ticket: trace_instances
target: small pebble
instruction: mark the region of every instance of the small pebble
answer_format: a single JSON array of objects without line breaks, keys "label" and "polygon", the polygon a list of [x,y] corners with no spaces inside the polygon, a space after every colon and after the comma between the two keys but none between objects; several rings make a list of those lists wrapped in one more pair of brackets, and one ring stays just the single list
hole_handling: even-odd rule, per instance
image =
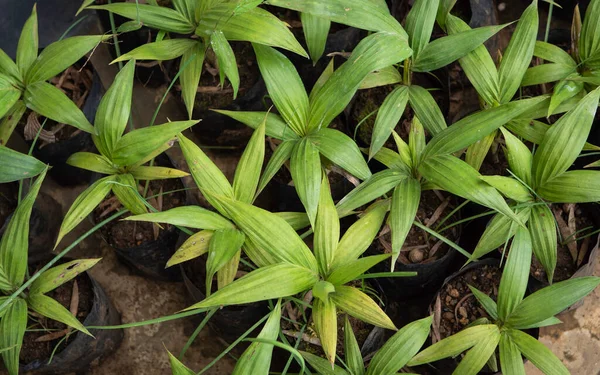
[{"label": "small pebble", "polygon": [[463,319],[460,319],[460,323],[463,325],[467,325],[469,322],[469,320],[465,318],[461,318]]},{"label": "small pebble", "polygon": [[500,10],[501,12],[505,10],[506,8],[506,3],[502,2],[503,3],[499,3],[497,7],[499,12]]},{"label": "small pebble", "polygon": [[413,263],[419,263],[423,261],[424,255],[423,251],[419,249],[414,249],[409,252],[409,260]]},{"label": "small pebble", "polygon": [[450,312],[447,312],[443,313],[443,318],[446,320],[450,321],[454,318],[454,314]]},{"label": "small pebble", "polygon": [[449,293],[451,297],[458,298],[460,295],[457,289],[451,289]]},{"label": "small pebble", "polygon": [[461,306],[458,310],[459,310],[459,314],[463,317],[465,318],[469,316],[468,315],[467,311],[465,307]]},{"label": "small pebble", "polygon": [[141,233],[137,233],[139,234],[136,234],[135,238],[137,239],[135,240],[142,240],[143,236]]}]

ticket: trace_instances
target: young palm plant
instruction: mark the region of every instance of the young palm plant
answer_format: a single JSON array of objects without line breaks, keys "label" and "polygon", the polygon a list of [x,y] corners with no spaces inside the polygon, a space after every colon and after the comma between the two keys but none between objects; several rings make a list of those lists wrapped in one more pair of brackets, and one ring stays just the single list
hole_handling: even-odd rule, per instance
[{"label": "young palm plant", "polygon": [[185,177],[187,173],[170,168],[143,165],[173,145],[175,135],[199,122],[194,120],[174,122],[134,130],[123,135],[130,117],[134,75],[135,61],[131,61],[118,73],[113,83],[101,101],[95,119],[95,126],[92,138],[100,154],[85,152],[79,152],[70,156],[66,163],[80,168],[107,175],[94,183],[79,195],[63,219],[58,237],[57,243],[95,209],[100,202],[112,191],[123,206],[134,214],[147,213],[146,202],[138,192],[138,180],[152,180]]},{"label": "young palm plant", "polygon": [[409,44],[413,52],[412,56],[404,61],[401,74],[394,66],[386,67],[383,72],[379,72],[378,78],[363,83],[362,88],[368,88],[399,83],[392,92],[388,95],[379,109],[374,125],[369,152],[369,158],[373,157],[389,138],[391,134],[404,112],[408,103],[430,134],[435,135],[446,127],[444,117],[431,94],[427,90],[420,86],[412,84],[412,77],[414,73],[430,73],[447,65],[472,51],[501,30],[505,26],[495,26],[483,27],[473,30],[469,29],[430,41],[437,14],[431,9],[438,9],[441,0],[416,0],[407,16],[405,25],[408,36]]},{"label": "young palm plant", "polygon": [[528,86],[556,82],[553,90],[551,103],[547,113],[551,115],[558,106],[569,99],[579,96],[579,94],[600,86],[600,31],[597,21],[600,17],[600,1],[592,0],[589,5],[582,25],[580,12],[577,6],[574,11],[571,33],[572,38],[571,43],[570,53],[566,52],[560,48],[547,42],[537,41],[535,45],[533,55],[546,61],[547,63],[529,68],[523,78],[522,86]]},{"label": "young palm plant", "polygon": [[[211,48],[217,58],[222,86],[226,76],[232,84],[234,99],[237,95],[240,80],[236,58],[229,41],[247,41],[263,45],[283,48],[307,57],[304,50],[284,23],[267,11],[258,7],[261,1],[251,0],[238,0],[234,1],[216,0],[203,1],[191,0],[173,0],[174,9],[150,4],[119,3],[87,7],[91,9],[103,9],[131,19],[144,25],[161,31],[155,42],[143,45],[117,58],[114,62],[136,59],[141,60],[170,60],[181,57],[181,68],[180,81],[183,100],[191,120],[192,112],[207,49]],[[166,38],[167,33],[189,35],[189,38]]]},{"label": "young palm plant", "polygon": [[528,359],[546,375],[562,375],[570,373],[559,359],[544,345],[524,331],[529,329],[557,324],[561,321],[554,316],[594,290],[600,282],[600,277],[584,277],[560,282],[540,290],[524,298],[529,276],[533,239],[525,228],[519,226],[514,237],[500,283],[497,302],[484,293],[470,286],[472,292],[491,318],[481,318],[459,333],[441,340],[418,354],[408,362],[409,367],[436,361],[444,358],[455,357],[466,351],[466,353],[453,373],[459,375],[477,374],[494,355],[498,347],[502,374],[526,374],[522,356]]},{"label": "young palm plant", "polygon": [[[49,269],[34,280],[28,290],[12,300],[0,313],[0,351],[6,368],[10,375],[17,375],[19,371],[19,356],[21,349],[24,335],[28,326],[28,317],[30,312],[34,312],[42,316],[62,323],[86,334],[91,335],[87,329],[64,307],[57,301],[45,295],[95,265],[101,259],[85,259],[72,261]],[[30,191],[19,204],[2,237],[0,244],[0,303],[8,302],[10,295],[21,287],[25,283],[28,265],[28,245],[30,218],[32,208],[46,173],[47,169],[40,174],[32,185]]]},{"label": "young palm plant", "polygon": [[[507,131],[502,130],[506,141],[506,153],[512,177],[496,176],[481,176],[482,180],[496,188],[508,198],[519,204],[518,215],[522,223],[526,223],[530,233],[535,256],[543,266],[551,284],[557,260],[557,233],[553,214],[548,205],[554,203],[575,203],[596,202],[600,200],[600,195],[596,187],[600,179],[600,171],[580,170],[567,171],[580,154],[591,128],[600,96],[600,87],[587,95],[570,111],[563,116],[548,130],[539,146],[533,154],[521,141]],[[518,228],[510,219],[496,215],[492,220],[482,236],[471,258],[477,259],[508,241]]]},{"label": "young palm plant", "polygon": [[35,5],[32,13],[24,25],[17,47],[16,61],[12,61],[6,53],[0,48],[0,183],[15,181],[41,173],[45,166],[34,158],[8,149],[6,145],[10,137],[26,110],[29,109],[58,122],[70,125],[92,134],[95,130],[80,110],[64,93],[46,81],[61,72],[74,63],[108,37],[106,36],[76,36],[52,43],[39,54],[37,11]]},{"label": "young palm plant", "polygon": [[226,305],[235,305],[286,297],[311,291],[313,295],[312,317],[325,354],[330,362],[334,363],[337,338],[337,311],[341,310],[354,317],[373,325],[389,329],[395,329],[394,324],[374,301],[359,289],[344,285],[354,280],[376,264],[388,258],[389,254],[365,257],[361,256],[376,236],[386,213],[386,205],[376,203],[340,237],[340,223],[331,195],[327,178],[324,174],[321,181],[320,200],[314,231],[314,254],[291,226],[281,217],[226,195],[213,195],[212,199],[223,209],[239,229],[245,233],[246,241],[254,247],[253,251],[261,256],[252,260],[260,267],[202,300],[186,310],[205,309]]},{"label": "young palm plant", "polygon": [[395,34],[385,33],[375,33],[362,40],[355,49],[349,59],[335,72],[331,62],[308,95],[296,70],[290,61],[275,49],[254,44],[260,70],[267,86],[268,91],[280,115],[257,112],[225,111],[217,111],[233,118],[251,127],[256,127],[267,115],[266,134],[282,141],[269,162],[259,184],[259,191],[265,186],[286,161],[290,159],[290,169],[297,193],[307,212],[310,222],[314,226],[319,200],[321,184],[322,156],[361,180],[369,178],[371,173],[358,147],[351,138],[337,130],[327,128],[331,123],[344,109],[366,76],[371,72],[401,61],[410,56],[411,51],[404,39]]}]

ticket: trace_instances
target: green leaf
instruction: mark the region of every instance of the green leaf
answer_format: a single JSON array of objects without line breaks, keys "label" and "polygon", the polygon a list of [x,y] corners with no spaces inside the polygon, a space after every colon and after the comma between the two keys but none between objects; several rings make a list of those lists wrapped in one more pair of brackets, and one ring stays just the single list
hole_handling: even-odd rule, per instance
[{"label": "green leaf", "polygon": [[600,201],[600,192],[598,188],[600,181],[600,171],[568,171],[550,180],[538,189],[538,194],[542,197],[553,202],[568,203],[579,203],[596,202]]},{"label": "green leaf", "polygon": [[292,153],[290,161],[290,171],[299,197],[305,208],[312,226],[314,227],[315,223],[320,193],[321,169],[321,162],[318,149],[312,144],[308,138],[304,138],[303,140],[297,143]]},{"label": "green leaf", "polygon": [[181,94],[187,110],[188,118],[191,119],[196,97],[205,56],[205,47],[203,43],[199,43],[197,42],[189,49],[184,52],[181,59],[181,64],[187,64],[181,72],[179,80],[181,87]]},{"label": "green leaf", "polygon": [[481,176],[480,178],[487,183],[495,188],[508,198],[514,200],[518,202],[528,202],[534,199],[531,194],[527,187],[515,179],[510,177],[498,176]]},{"label": "green leaf", "polygon": [[409,145],[410,151],[412,158],[412,165],[418,165],[423,152],[426,146],[425,131],[422,124],[418,118],[419,117],[414,117],[411,124],[409,135]]},{"label": "green leaf", "polygon": [[369,73],[361,83],[358,89],[368,89],[383,86],[391,85],[402,82],[402,77],[399,71],[392,65]]},{"label": "green leaf", "polygon": [[347,286],[336,286],[334,293],[330,294],[331,301],[340,309],[344,311],[348,314],[364,322],[380,327],[393,330],[397,329],[391,320],[379,306],[366,294],[355,288]]},{"label": "green leaf", "polygon": [[490,318],[495,320],[498,319],[498,312],[497,303],[490,297],[476,288],[470,285],[467,285],[480,304],[485,310],[489,314]]},{"label": "green leaf", "polygon": [[374,6],[372,2],[361,0],[330,0],[325,2],[318,0],[269,0],[265,3],[286,8],[327,18],[334,22],[343,24],[361,29],[372,31],[384,31],[390,33],[397,34],[407,41],[408,37],[401,25],[390,15],[389,11],[383,7]]},{"label": "green leaf", "polygon": [[144,200],[138,191],[137,183],[131,174],[118,174],[112,188],[113,192],[126,209],[128,209],[132,214],[137,215],[146,213],[147,209]]},{"label": "green leaf", "polygon": [[159,180],[171,178],[182,178],[188,176],[189,174],[185,172],[176,169],[163,167],[149,166],[139,166],[129,170],[131,175],[138,180]]},{"label": "green leaf", "polygon": [[190,236],[172,256],[166,264],[166,268],[182,263],[200,256],[208,252],[209,244],[213,234],[213,231],[207,230],[203,230]]},{"label": "green leaf", "polygon": [[346,216],[349,213],[355,209],[380,197],[396,187],[401,181],[407,178],[407,174],[402,171],[388,169],[383,171],[376,173],[362,183],[354,189],[347,195],[338,202],[337,207],[340,217]]},{"label": "green leaf", "polygon": [[508,46],[504,53],[498,70],[499,84],[499,95],[500,103],[505,103],[510,101],[517,91],[521,84],[522,78],[530,64],[533,55],[536,39],[538,32],[538,17],[537,0],[534,0],[523,13],[512,36]]},{"label": "green leaf", "polygon": [[592,1],[588,7],[581,29],[579,40],[579,53],[582,60],[586,60],[596,54],[600,51],[600,26],[597,21],[600,17],[600,4],[596,1]]},{"label": "green leaf", "polygon": [[[505,127],[516,135],[527,141],[537,144],[541,143],[547,131],[552,126],[537,120],[515,119],[506,124]],[[583,148],[586,151],[599,151],[600,147],[586,142]]]},{"label": "green leaf", "polygon": [[15,85],[11,78],[0,74],[0,118],[4,117],[11,108],[17,103],[21,96],[21,92]]},{"label": "green leaf", "polygon": [[[215,273],[220,270],[240,251],[245,239],[244,233],[236,229],[221,229],[214,232],[210,241],[206,266],[206,279],[205,283],[206,287],[206,295],[210,296],[211,292],[212,280]],[[229,284],[233,280],[227,280]],[[218,289],[222,289],[220,285]]]},{"label": "green leaf", "polygon": [[90,333],[75,316],[58,302],[50,297],[42,294],[30,294],[27,299],[28,306],[36,312],[41,315],[56,321],[63,323],[68,326],[73,328],[93,337]]},{"label": "green leaf", "polygon": [[582,99],[577,106],[561,117],[546,133],[533,158],[533,164],[532,171],[536,187],[542,187],[548,180],[561,174],[569,168],[579,155],[585,143],[591,128],[594,117],[597,109],[600,96],[600,88],[591,92]]},{"label": "green leaf", "polygon": [[309,129],[313,130],[329,126],[332,120],[344,110],[365,78],[373,71],[385,68],[404,60],[410,56],[412,52],[405,40],[396,34],[382,33],[376,33],[365,38],[357,45],[349,59],[338,69],[334,73],[321,88],[311,93],[310,108]]},{"label": "green leaf", "polygon": [[486,337],[475,345],[473,348],[468,351],[454,371],[455,374],[474,375],[478,374],[480,370],[484,367],[490,357],[495,354],[495,350],[498,345],[501,335],[499,331],[494,331],[491,335]]},{"label": "green leaf", "polygon": [[67,164],[83,169],[88,170],[99,173],[108,174],[114,174],[118,173],[118,168],[115,168],[107,158],[101,155],[96,154],[88,152],[78,152],[71,155],[67,160]]},{"label": "green leaf", "polygon": [[10,375],[18,375],[19,371],[19,355],[22,347],[23,339],[27,326],[28,317],[27,312],[27,304],[22,298],[17,298],[3,311],[4,315],[0,321],[0,330],[2,333],[0,336],[0,348],[11,348],[1,352],[4,364]]},{"label": "green leaf", "polygon": [[202,301],[186,309],[191,310],[224,305],[237,305],[290,296],[310,289],[318,280],[318,275],[309,269],[304,267],[286,263],[280,263],[259,268],[249,273],[221,289]]},{"label": "green leaf", "polygon": [[517,347],[519,351],[539,369],[546,375],[568,375],[570,372],[554,354],[544,345],[536,339],[525,333],[515,330],[509,330],[508,334],[511,340]]},{"label": "green leaf", "polygon": [[265,150],[265,139],[266,117],[264,122],[254,131],[252,136],[237,165],[234,178],[233,187],[235,197],[239,200],[246,203],[251,203],[255,197],[261,174],[261,171],[264,160]]},{"label": "green leaf", "polygon": [[371,361],[366,375],[390,374],[396,373],[402,369],[415,355],[423,345],[428,337],[432,320],[432,316],[412,322],[405,326],[392,336],[385,344],[375,355]]},{"label": "green leaf", "polygon": [[26,21],[21,32],[18,44],[16,56],[16,62],[22,76],[25,76],[29,68],[38,55],[38,47],[39,43],[38,34],[38,23],[36,6],[35,3],[31,15]]},{"label": "green leaf", "polygon": [[413,50],[414,59],[418,59],[419,54],[426,46],[429,43],[436,17],[436,13],[431,10],[437,9],[439,5],[439,0],[417,0],[414,3],[406,18],[406,30],[409,36],[410,46]]},{"label": "green leaf", "polygon": [[481,139],[535,105],[548,99],[544,97],[533,98],[515,101],[475,113],[460,120],[433,137],[427,146],[423,158],[429,157],[442,154],[449,154],[463,149]]},{"label": "green leaf", "polygon": [[239,73],[235,55],[229,43],[222,32],[219,30],[215,30],[211,35],[210,39],[211,47],[217,58],[217,62],[219,67],[221,79],[220,83],[222,87],[224,84],[224,78],[226,75],[231,83],[233,90],[233,95],[234,99],[237,97],[240,81]]},{"label": "green leaf", "polygon": [[0,183],[5,183],[22,180],[24,179],[33,177],[45,170],[46,165],[33,157],[25,154],[22,154],[5,146],[0,146]]},{"label": "green leaf", "polygon": [[369,159],[373,158],[389,138],[393,130],[400,120],[404,111],[409,98],[409,87],[405,86],[397,86],[385,99],[378,112],[373,129],[369,153]]},{"label": "green leaf", "polygon": [[[513,237],[518,226],[518,224],[508,217],[501,214],[496,214],[488,224],[473,253],[471,258],[472,260],[480,258],[502,245]],[[525,207],[514,211],[522,223],[526,223],[529,219],[531,211],[529,207]]]},{"label": "green leaf", "polygon": [[498,134],[498,130],[496,130],[486,136],[482,139],[477,141],[468,147],[465,156],[465,161],[474,168],[479,171],[495,140]]},{"label": "green leaf", "polygon": [[532,206],[530,218],[528,223],[534,254],[546,271],[549,283],[552,283],[554,273],[557,261],[557,239],[555,219],[553,214],[547,205]]},{"label": "green leaf", "polygon": [[135,64],[135,60],[127,63],[117,74],[113,83],[101,100],[95,119],[95,127],[98,135],[94,137],[95,143],[101,153],[110,158],[113,151],[124,133],[131,111]]},{"label": "green leaf", "polygon": [[94,134],[95,130],[86,118],[82,111],[60,90],[53,85],[45,82],[38,82],[33,84],[28,85],[24,93],[23,100],[27,107],[32,110],[59,123],[64,123],[75,127],[89,133]]},{"label": "green leaf", "polygon": [[195,372],[190,369],[186,366],[178,359],[168,351],[170,365],[171,367],[172,375],[195,375]]},{"label": "green leaf", "polygon": [[326,18],[321,17],[306,13],[301,13],[300,16],[304,34],[307,45],[308,46],[309,54],[313,61],[313,65],[316,64],[324,52],[331,24],[331,22]]},{"label": "green leaf", "polygon": [[[436,361],[445,358],[454,357],[469,349],[485,339],[500,334],[498,327],[494,324],[484,324],[470,327],[463,330],[434,344],[422,351],[408,362],[408,366],[415,366]],[[489,356],[485,358],[487,362]]]},{"label": "green leaf", "polygon": [[312,318],[324,352],[332,366],[336,359],[337,335],[338,334],[336,305],[330,301],[323,302],[319,299],[315,299],[313,302],[312,313]]},{"label": "green leaf", "polygon": [[176,226],[180,226],[197,229],[218,230],[226,230],[235,229],[235,227],[229,220],[218,214],[198,206],[184,206],[173,208],[162,212],[148,213],[128,217],[122,220],[158,223],[165,223]]},{"label": "green leaf", "polygon": [[442,113],[438,105],[433,98],[429,91],[419,86],[410,86],[409,91],[410,96],[409,98],[411,107],[415,112],[416,115],[423,124],[429,133],[435,135],[447,128],[446,122]]},{"label": "green leaf", "polygon": [[265,131],[267,136],[279,139],[286,141],[291,140],[297,140],[300,138],[279,115],[268,112],[249,112],[239,111],[213,110],[216,112],[230,117],[250,127],[255,129],[266,120],[266,129]]},{"label": "green leaf", "polygon": [[[383,147],[372,157],[376,160],[383,164],[389,169],[398,169],[404,171],[407,175],[410,174],[409,166],[405,164],[403,158],[396,152],[384,147]],[[409,154],[409,161],[411,164],[410,156]]]},{"label": "green leaf", "polygon": [[532,252],[532,242],[528,231],[522,227],[518,227],[511,246],[506,265],[504,268],[498,294],[498,315],[501,321],[505,321],[521,302],[526,292],[529,276]]},{"label": "green leaf", "polygon": [[504,137],[506,146],[505,155],[509,165],[510,170],[525,183],[531,186],[532,182],[532,163],[533,157],[531,152],[527,146],[512,134],[501,127],[500,129]]},{"label": "green leaf", "polygon": [[395,264],[399,256],[405,240],[416,217],[419,206],[421,195],[421,186],[419,181],[411,177],[407,177],[398,184],[394,190],[391,203],[390,220],[390,225],[392,241],[392,253],[391,272],[394,271]]},{"label": "green leaf", "polygon": [[23,102],[24,101],[18,100],[6,113],[2,119],[0,119],[0,146],[6,145],[12,133],[21,119],[26,110],[26,107]]},{"label": "green leaf", "polygon": [[259,247],[253,242],[251,238],[247,236],[243,248],[244,252],[253,263],[260,267],[262,267],[279,263],[279,260],[276,255],[263,249],[264,248]]},{"label": "green leaf", "polygon": [[194,32],[195,27],[187,18],[178,11],[164,7],[159,7],[147,4],[129,3],[115,3],[105,5],[89,6],[88,9],[96,9],[105,10],[133,20],[139,19],[145,26],[156,29],[181,34],[190,34]]},{"label": "green leaf", "polygon": [[358,178],[364,180],[368,179],[371,175],[369,168],[360,150],[354,141],[345,134],[335,129],[323,128],[309,135],[310,142],[318,149],[321,154],[346,171]]},{"label": "green leaf", "polygon": [[284,262],[294,264],[312,270],[316,273],[318,269],[316,260],[307,246],[290,225],[282,218],[263,209],[241,202],[219,197],[218,201],[224,208],[236,225],[250,238],[254,245],[262,249],[271,255],[279,262]]},{"label": "green leaf", "polygon": [[25,77],[25,82],[30,85],[34,83],[47,80],[57,75],[75,63],[91,50],[95,48],[98,44],[110,37],[109,35],[99,35],[95,36],[76,36],[57,41],[49,45],[45,48],[31,65]]},{"label": "green leaf", "polygon": [[507,25],[500,25],[498,26],[487,26],[461,32],[436,39],[427,45],[413,63],[412,70],[416,72],[429,72],[443,67],[464,56],[482,44],[487,40],[503,29]]},{"label": "green leaf", "polygon": [[522,356],[516,344],[512,340],[508,332],[502,332],[499,344],[499,352],[501,368],[502,372],[506,374],[522,375],[526,375]]},{"label": "green leaf", "polygon": [[136,60],[150,60],[159,61],[172,60],[180,56],[202,43],[192,39],[177,38],[179,39],[166,39],[161,41],[144,44],[122,55],[113,61],[113,63],[135,59]]},{"label": "green leaf", "polygon": [[308,96],[299,75],[290,60],[281,53],[272,48],[259,45],[254,45],[254,49],[256,54],[261,74],[264,80],[271,98],[276,107],[285,121],[297,134],[305,134],[307,124],[309,107]]},{"label": "green leaf", "polygon": [[353,375],[365,375],[365,368],[364,363],[360,349],[349,320],[346,314],[344,321],[344,350],[346,363],[349,369]]},{"label": "green leaf", "polygon": [[571,74],[576,72],[576,68],[570,65],[555,63],[548,63],[546,64],[538,65],[527,69],[523,76],[522,81],[520,85],[524,87],[553,82],[562,80]]},{"label": "green leaf", "polygon": [[235,13],[235,9],[237,4],[229,2],[224,2],[204,12],[195,31],[198,36],[207,37],[215,30],[221,30],[228,41],[246,41],[267,46],[280,47],[306,57],[309,57],[288,28],[287,25],[272,14],[265,10],[260,8],[254,8],[248,11],[239,13]]},{"label": "green leaf", "polygon": [[524,299],[508,318],[506,323],[517,330],[545,320],[561,312],[594,290],[600,283],[600,278],[596,277],[579,277],[556,283],[552,285],[539,290]]},{"label": "green leaf", "polygon": [[547,61],[560,64],[569,65],[576,68],[577,64],[573,59],[569,53],[565,51],[561,48],[550,43],[542,41],[536,41],[535,43],[533,55]]},{"label": "green leaf", "polygon": [[3,235],[0,241],[0,272],[6,276],[7,281],[11,284],[12,288],[17,289],[24,281],[28,265],[28,256],[29,234],[31,211],[46,173],[44,170],[31,186],[30,190],[23,200],[19,204],[7,225]]},{"label": "green leaf", "polygon": [[101,258],[96,259],[84,259],[74,260],[51,268],[44,272],[31,284],[30,291],[31,294],[45,294],[68,282],[89,269],[99,262]]},{"label": "green leaf", "polygon": [[331,267],[334,258],[340,235],[340,224],[338,216],[331,192],[327,175],[323,173],[320,190],[320,194],[314,230],[314,242],[313,246],[316,259],[319,266],[319,270],[322,275],[327,275]]},{"label": "green leaf", "polygon": [[370,256],[346,262],[339,266],[334,268],[331,273],[327,278],[327,281],[336,285],[342,285],[354,280],[363,274],[374,266],[390,257],[390,254],[382,254],[380,255]]},{"label": "green leaf", "polygon": [[195,21],[195,16],[197,4],[196,0],[173,0],[173,4],[176,10],[193,24]]},{"label": "green leaf", "polygon": [[[273,345],[260,342],[253,342],[244,352],[237,361],[236,365],[233,371],[232,375],[253,375],[266,374],[269,372],[273,350]],[[281,311],[281,303],[278,302],[269,317],[263,328],[257,337],[262,339],[277,340],[280,329]]]},{"label": "green leaf", "polygon": [[320,375],[353,375],[337,365],[333,365],[326,359],[310,353],[302,351],[300,351],[302,356],[311,366]]},{"label": "green leaf", "polygon": [[13,61],[4,51],[0,49],[0,74],[6,75],[13,79],[17,81],[21,81],[23,80],[19,70],[17,66]]},{"label": "green leaf", "polygon": [[[374,240],[380,229],[388,209],[387,205],[383,204],[375,204],[373,208],[368,210],[362,217],[350,226],[341,239],[338,244],[335,255],[332,267],[335,273],[339,268],[355,261],[364,253]],[[362,262],[371,262],[365,260]],[[330,276],[333,277],[333,272]]]},{"label": "green leaf", "polygon": [[305,212],[275,212],[274,214],[279,217],[283,218],[294,230],[299,230],[308,227],[310,223],[307,216]]},{"label": "green leaf", "polygon": [[566,100],[572,98],[582,92],[584,88],[584,82],[572,79],[580,76],[576,72],[563,80],[559,82],[555,85],[548,110],[548,118],[553,114],[560,104],[561,104]]},{"label": "green leaf", "polygon": [[[484,45],[480,45],[464,56],[459,59],[461,67],[470,81],[473,85],[478,93],[489,106],[499,102],[498,95],[498,74],[496,66],[492,58]],[[455,16],[448,14],[446,20],[446,24],[449,34],[455,34],[469,30],[471,30],[467,23]]]},{"label": "green leaf", "polygon": [[73,203],[64,218],[59,232],[55,247],[59,244],[62,238],[72,230],[92,212],[105,198],[112,188],[115,180],[116,182],[116,176],[107,176],[97,181],[81,193]]},{"label": "green leaf", "polygon": [[134,164],[143,159],[148,155],[178,134],[184,130],[200,122],[192,119],[187,121],[177,121],[155,126],[137,129],[124,135],[116,144],[111,158],[116,165],[127,166]]},{"label": "green leaf", "polygon": [[511,218],[519,223],[520,219],[515,214],[508,206],[500,194],[492,187],[483,181],[480,174],[473,168],[463,161],[453,156],[447,155],[441,155],[434,158],[424,159],[419,168],[419,172],[429,181],[449,192],[497,211]]},{"label": "green leaf", "polygon": [[538,328],[555,325],[564,323],[561,320],[555,317],[551,317],[546,319],[539,322],[534,323],[530,325],[520,328],[521,330],[525,330],[529,329]]},{"label": "green leaf", "polygon": [[[194,181],[203,193],[208,193],[226,196],[230,198],[234,198],[234,191],[226,177],[221,171],[195,143],[180,134],[178,137],[180,145]],[[208,201],[218,210],[222,213],[220,205],[214,201],[211,197],[205,194]]]},{"label": "green leaf", "polygon": [[260,178],[258,186],[256,195],[260,194],[267,185],[285,163],[285,162],[289,160],[296,145],[296,141],[285,141],[277,146],[265,168],[263,173]]}]

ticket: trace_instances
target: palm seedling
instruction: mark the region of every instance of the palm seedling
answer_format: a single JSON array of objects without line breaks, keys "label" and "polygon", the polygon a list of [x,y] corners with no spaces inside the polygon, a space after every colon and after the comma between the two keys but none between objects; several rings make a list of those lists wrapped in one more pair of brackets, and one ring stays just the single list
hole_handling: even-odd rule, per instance
[{"label": "palm seedling", "polygon": [[535,338],[529,335],[525,330],[561,323],[555,315],[593,291],[600,282],[600,277],[583,277],[560,282],[540,290],[524,298],[528,282],[533,242],[533,238],[525,228],[519,226],[512,241],[506,265],[501,278],[497,301],[469,285],[471,290],[490,318],[481,318],[463,330],[434,344],[418,354],[408,362],[409,367],[432,362],[466,353],[452,374],[462,375],[477,374],[489,362],[496,363],[496,351],[499,347],[499,356],[502,374],[525,374],[523,355],[546,375],[570,374],[563,363],[546,347]]},{"label": "palm seedling", "polygon": [[[600,198],[596,187],[600,178],[600,172],[588,170],[568,170],[579,155],[589,134],[598,105],[600,89],[596,89],[587,95],[571,110],[564,115],[546,132],[542,141],[533,154],[520,140],[507,131],[503,130],[506,141],[506,153],[512,177],[496,176],[482,176],[482,180],[495,187],[508,198],[519,204],[517,215],[522,223],[526,223],[530,233],[534,254],[543,266],[548,277],[548,281],[552,282],[557,260],[557,233],[553,214],[548,205],[554,203],[574,203],[597,202]],[[518,227],[511,220],[497,215],[492,220],[480,240],[472,256],[475,260],[500,246],[513,236]]]},{"label": "palm seedling", "polygon": [[68,38],[52,43],[39,53],[37,12],[35,5],[32,13],[24,25],[17,48],[16,61],[12,61],[6,53],[0,49],[0,165],[2,169],[0,175],[0,182],[8,182],[34,176],[40,173],[46,167],[34,158],[8,149],[6,144],[25,111],[29,109],[58,122],[70,125],[89,133],[94,133],[94,128],[75,104],[60,90],[46,81],[66,69],[108,37],[109,36],[79,36]]},{"label": "palm seedling", "polygon": [[0,352],[9,375],[17,375],[19,371],[19,357],[30,314],[34,313],[59,322],[89,335],[91,334],[72,313],[47,294],[98,263],[99,259],[88,259],[71,261],[49,269],[41,274],[32,282],[27,290],[17,296],[10,296],[16,291],[29,279],[27,270],[28,266],[28,245],[30,217],[32,208],[46,173],[47,168],[39,175],[28,193],[21,202],[14,213],[0,242],[0,304],[6,305],[0,312]]},{"label": "palm seedling", "polygon": [[570,98],[582,98],[581,92],[585,93],[592,90],[600,85],[600,38],[597,20],[600,16],[600,0],[591,0],[582,25],[579,7],[575,8],[571,30],[571,40],[570,53],[550,43],[540,41],[536,42],[533,55],[542,59],[547,63],[529,68],[523,78],[522,86],[527,86],[557,82],[553,90],[551,103],[548,109],[548,115],[553,114],[555,109]]},{"label": "palm seedling", "polygon": [[[221,86],[226,76],[232,85],[234,98],[236,98],[240,83],[238,67],[230,41],[247,41],[262,45],[279,47],[306,56],[306,53],[283,22],[267,11],[258,7],[261,1],[251,0],[237,0],[233,1],[217,0],[198,1],[194,0],[173,0],[173,9],[150,4],[119,3],[87,7],[91,9],[100,9],[109,11],[131,19],[133,24],[144,25],[161,31],[155,41],[141,46],[117,58],[115,62],[133,59],[162,61],[175,59],[181,56],[180,73],[180,82],[183,100],[191,119],[206,53],[209,48],[215,53],[219,69]],[[170,33],[190,36],[185,38],[169,38]],[[83,3],[82,10],[87,4],[92,2]]]},{"label": "palm seedling", "polygon": [[151,180],[184,177],[187,173],[170,168],[143,165],[171,147],[177,134],[199,122],[194,120],[174,122],[133,130],[124,135],[130,115],[131,108],[135,62],[131,60],[117,75],[114,82],[101,101],[96,115],[92,139],[100,153],[79,152],[74,154],[67,160],[68,164],[108,176],[99,179],[78,196],[65,216],[58,236],[57,243],[73,229],[103,201],[111,190],[123,206],[134,214],[146,213],[148,209],[145,200],[138,191],[138,180]]},{"label": "palm seedling", "polygon": [[314,227],[321,187],[322,156],[361,180],[369,178],[371,173],[358,147],[350,138],[338,130],[327,128],[331,123],[344,109],[366,76],[371,72],[405,59],[412,53],[405,40],[395,34],[379,32],[363,39],[355,49],[349,59],[335,72],[331,62],[308,95],[296,70],[290,61],[283,55],[274,49],[255,44],[254,47],[261,72],[272,100],[280,115],[257,112],[225,111],[218,111],[246,124],[251,127],[255,127],[267,116],[266,135],[282,141],[269,162],[259,184],[259,191],[265,186],[286,161],[290,159],[290,169],[297,193],[307,212],[310,222]]}]

